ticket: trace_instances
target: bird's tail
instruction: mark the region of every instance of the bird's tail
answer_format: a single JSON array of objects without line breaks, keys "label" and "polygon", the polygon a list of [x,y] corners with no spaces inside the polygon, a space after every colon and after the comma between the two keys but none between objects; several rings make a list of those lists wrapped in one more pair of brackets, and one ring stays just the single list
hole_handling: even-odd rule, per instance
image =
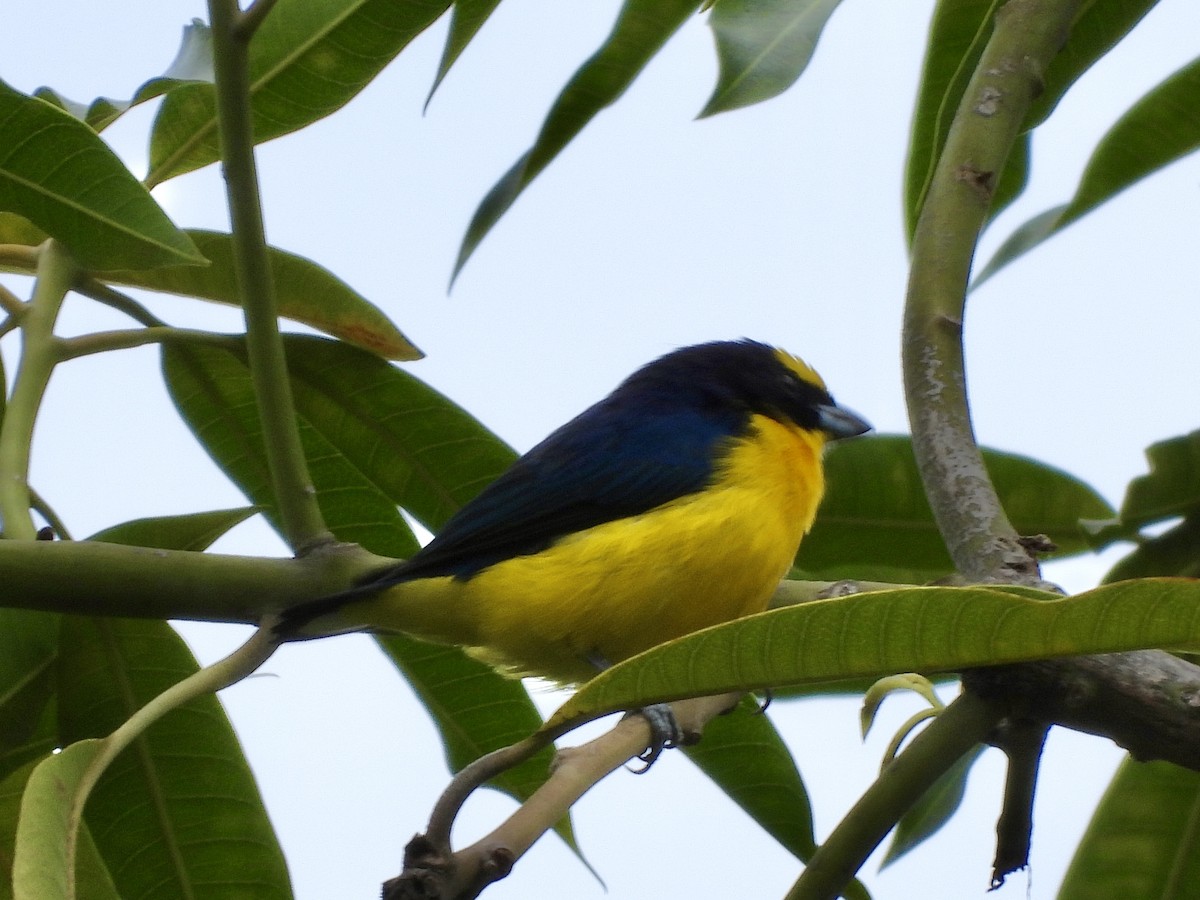
[{"label": "bird's tail", "polygon": [[282,641],[303,640],[357,631],[402,633],[429,641],[471,646],[478,643],[478,619],[471,615],[462,597],[462,584],[450,577],[432,577],[401,581],[368,581],[342,592],[298,604],[283,611],[274,630]]}]

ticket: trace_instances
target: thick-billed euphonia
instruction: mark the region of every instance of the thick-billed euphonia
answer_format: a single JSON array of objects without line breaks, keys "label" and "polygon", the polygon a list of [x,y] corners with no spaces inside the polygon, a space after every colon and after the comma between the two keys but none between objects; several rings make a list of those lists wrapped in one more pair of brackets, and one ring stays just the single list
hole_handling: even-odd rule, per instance
[{"label": "thick-billed euphonia", "polygon": [[836,405],[817,373],[797,357],[752,340],[705,343],[668,353],[634,373],[605,398],[548,436],[454,515],[432,541],[410,559],[383,570],[347,593],[301,605],[286,612],[280,631],[289,637],[356,629],[399,631],[421,638],[462,645],[474,655],[514,674],[541,676],[565,684],[584,682],[605,666],[681,635],[765,609],[812,523],[824,489],[822,450],[827,440],[861,434],[871,427],[859,416]]}]

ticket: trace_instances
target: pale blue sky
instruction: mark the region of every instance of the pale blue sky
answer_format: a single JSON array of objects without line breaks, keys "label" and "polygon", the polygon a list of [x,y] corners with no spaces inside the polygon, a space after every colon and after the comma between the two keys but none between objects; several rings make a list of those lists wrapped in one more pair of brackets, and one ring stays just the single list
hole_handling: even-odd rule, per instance
[{"label": "pale blue sky", "polygon": [[[898,195],[908,119],[931,2],[846,2],[834,16],[809,71],[793,91],[765,105],[696,122],[716,73],[710,38],[701,18],[689,24],[618,104],[602,115],[533,186],[481,247],[448,297],[445,289],[462,232],[478,200],[531,141],[553,95],[606,32],[619,4],[507,0],[421,115],[444,35],[444,22],[420,39],[345,111],[260,151],[269,238],[280,247],[315,258],[381,306],[429,356],[411,368],[523,450],[645,361],[683,343],[745,335],[785,345],[819,368],[837,397],[887,431],[906,430],[899,372],[898,330],[906,272]],[[969,377],[981,440],[1065,467],[1118,503],[1127,480],[1143,471],[1145,444],[1194,429],[1200,357],[1195,353],[1199,163],[1190,158],[1095,213],[993,280],[972,299],[967,318]],[[374,897],[447,778],[433,730],[402,683],[366,638],[352,636],[286,648],[255,678],[224,693],[284,844],[299,900]],[[79,536],[136,517],[239,505],[243,500],[192,443],[161,389],[155,352],[150,349],[74,362],[57,372],[37,436],[34,480]],[[668,756],[645,778],[617,772],[576,807],[579,840],[616,900],[654,896],[783,896],[798,866],[678,757]],[[183,23],[206,14],[200,0],[140,0],[117,5],[44,0],[6,21],[0,77],[25,91],[47,83],[74,99],[127,95],[171,60]],[[1032,187],[984,244],[989,249],[1025,218],[1068,198],[1093,142],[1139,94],[1195,55],[1200,8],[1187,0],[1164,0],[1129,41],[1078,84],[1036,139]],[[869,781],[891,731],[917,707],[904,699],[890,704],[864,748],[854,700],[773,706],[813,792],[821,835]],[[981,897],[987,885],[1003,765],[993,751],[978,765],[965,808],[948,832],[880,876],[865,870],[880,899]],[[1035,821],[1032,898],[1051,897],[1086,818],[1119,755],[1107,742],[1056,730],[1050,742]],[[489,898],[602,898],[603,891],[554,838],[547,838]],[[223,227],[222,182],[212,167],[163,186],[157,195],[182,226]],[[172,298],[151,298],[155,311],[172,322],[237,329],[237,312]],[[150,111],[138,111],[112,130],[111,140],[135,169],[141,169]],[[260,524],[251,523],[220,542],[224,552],[282,554],[282,545]],[[64,313],[64,332],[126,325],[120,316],[78,300]],[[182,631],[208,661],[238,640],[241,630],[187,625]],[[462,837],[490,827],[511,803],[489,794],[472,801]],[[1088,587],[1105,567],[1091,560],[1050,571],[1072,589]],[[995,897],[1026,897],[1020,875]]]}]

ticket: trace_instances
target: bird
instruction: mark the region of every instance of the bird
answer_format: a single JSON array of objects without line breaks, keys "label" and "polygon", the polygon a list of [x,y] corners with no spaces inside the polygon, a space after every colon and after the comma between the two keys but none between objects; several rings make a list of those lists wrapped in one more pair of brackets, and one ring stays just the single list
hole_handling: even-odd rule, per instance
[{"label": "bird", "polygon": [[822,454],[826,442],[870,431],[866,420],[835,402],[818,374],[798,357],[757,340],[742,339],[704,343],[675,350],[641,367],[607,396],[547,436],[457,512],[425,547],[408,559],[376,571],[346,592],[298,604],[283,612],[277,630],[286,640],[353,630],[396,631],[435,642],[456,644],[509,675],[539,677],[564,686],[579,685],[608,667],[649,648],[703,628],[765,610],[814,520],[824,489]]}]

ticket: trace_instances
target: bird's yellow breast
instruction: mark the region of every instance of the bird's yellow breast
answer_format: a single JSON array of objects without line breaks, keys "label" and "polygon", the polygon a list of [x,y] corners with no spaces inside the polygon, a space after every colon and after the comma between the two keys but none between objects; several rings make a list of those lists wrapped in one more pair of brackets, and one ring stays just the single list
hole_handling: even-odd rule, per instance
[{"label": "bird's yellow breast", "polygon": [[751,432],[731,443],[707,488],[637,515],[609,522],[566,536],[546,551],[497,563],[467,580],[436,579],[447,593],[443,602],[455,605],[454,618],[472,621],[472,653],[511,671],[542,676],[564,683],[582,682],[596,673],[598,664],[615,662],[683,634],[765,609],[777,583],[790,567],[800,541],[812,523],[824,486],[820,459],[825,436],[762,416],[753,416]]}]

